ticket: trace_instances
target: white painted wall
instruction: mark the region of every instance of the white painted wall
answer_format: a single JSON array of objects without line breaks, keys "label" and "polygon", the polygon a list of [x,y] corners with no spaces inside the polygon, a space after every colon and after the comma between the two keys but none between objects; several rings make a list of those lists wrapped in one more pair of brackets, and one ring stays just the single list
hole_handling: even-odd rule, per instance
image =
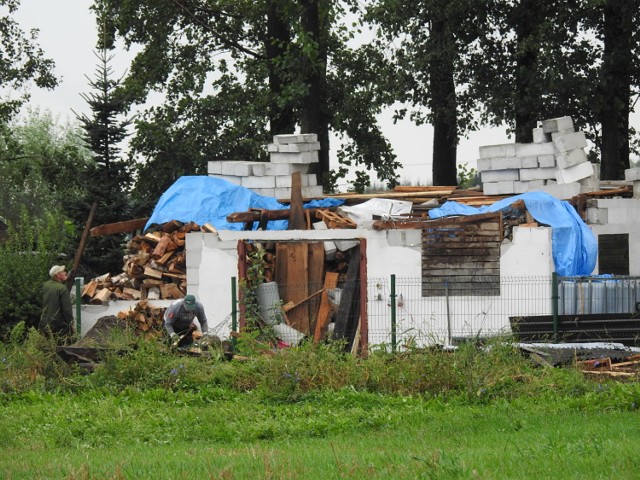
[{"label": "white painted wall", "polygon": [[[630,276],[640,276],[640,198],[634,198],[630,199],[614,198],[612,199],[597,199],[594,206],[587,208],[587,216],[590,227],[596,236],[603,234],[629,234],[629,272]],[[596,265],[596,273],[598,273]]]},{"label": "white painted wall", "polygon": [[[417,230],[397,230],[379,231],[360,229],[348,230],[266,231],[221,231],[217,234],[209,233],[189,233],[186,239],[188,288],[204,305],[209,321],[210,329],[223,338],[229,335],[231,321],[231,278],[238,276],[237,242],[241,240],[268,241],[326,241],[367,239],[368,302],[370,343],[386,343],[390,340],[391,312],[389,301],[389,278],[394,273],[397,278],[397,297],[402,296],[401,304],[398,308],[398,342],[416,337],[420,343],[447,342],[449,334],[449,322],[458,335],[492,334],[509,328],[508,315],[550,314],[550,292],[544,283],[542,295],[524,302],[520,296],[530,293],[522,282],[530,278],[549,282],[553,268],[551,253],[551,236],[549,228],[519,228],[514,229],[514,240],[503,248],[503,257],[501,261],[502,277],[507,280],[503,297],[450,297],[447,316],[447,298],[425,298],[421,296],[421,232]],[[514,293],[511,289],[514,285],[520,289]],[[380,301],[376,294],[382,290]],[[385,285],[375,286],[379,280]]]}]

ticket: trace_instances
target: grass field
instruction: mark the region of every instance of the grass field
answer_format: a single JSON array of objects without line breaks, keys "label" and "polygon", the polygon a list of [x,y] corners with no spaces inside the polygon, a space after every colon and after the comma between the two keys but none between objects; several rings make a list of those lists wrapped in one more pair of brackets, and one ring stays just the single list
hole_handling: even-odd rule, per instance
[{"label": "grass field", "polygon": [[57,362],[43,340],[31,335],[24,343],[3,346],[0,385],[0,477],[10,479],[141,479],[348,479],[481,478],[485,479],[578,478],[638,478],[640,468],[639,382],[594,381],[573,369],[535,367],[509,346],[480,351],[472,346],[454,353],[418,352],[394,356],[381,354],[362,360],[329,349],[307,348],[283,352],[271,358],[260,356],[242,363],[176,357],[148,343],[139,345],[130,355],[109,357],[95,373],[84,375]]}]

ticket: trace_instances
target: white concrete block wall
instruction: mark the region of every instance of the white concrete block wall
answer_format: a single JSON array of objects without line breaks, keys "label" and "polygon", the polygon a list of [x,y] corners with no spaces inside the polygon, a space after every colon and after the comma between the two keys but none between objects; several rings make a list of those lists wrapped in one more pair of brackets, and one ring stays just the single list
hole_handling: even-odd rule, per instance
[{"label": "white concrete block wall", "polygon": [[546,155],[541,155],[537,156],[538,166],[542,168],[556,167],[555,166],[556,164],[555,155],[551,154],[544,154]]},{"label": "white concrete block wall", "polygon": [[625,180],[628,181],[640,181],[640,168],[631,168],[625,170]]},{"label": "white concrete block wall", "polygon": [[516,155],[520,157],[546,155],[555,153],[554,147],[552,143],[528,143],[524,144],[520,143],[515,144],[516,148]]},{"label": "white concrete block wall", "polygon": [[299,164],[305,164],[316,163],[319,161],[318,152],[316,151],[309,151],[305,152],[296,153],[274,152],[270,153],[270,159],[271,163]]}]

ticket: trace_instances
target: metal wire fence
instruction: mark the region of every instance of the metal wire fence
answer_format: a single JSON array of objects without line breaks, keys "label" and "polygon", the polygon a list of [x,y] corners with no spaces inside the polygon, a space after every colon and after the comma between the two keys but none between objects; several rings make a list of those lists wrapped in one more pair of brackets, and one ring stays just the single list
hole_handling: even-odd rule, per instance
[{"label": "metal wire fence", "polygon": [[[374,348],[402,349],[406,346],[451,345],[511,333],[511,318],[543,316],[582,315],[606,313],[635,313],[640,307],[640,278],[603,276],[581,277],[559,277],[555,275],[538,277],[499,277],[499,290],[495,285],[496,277],[487,278],[473,277],[462,279],[458,277],[442,280],[442,286],[430,279],[427,290],[422,278],[398,277],[391,275],[385,278],[368,278],[366,286],[366,313],[369,345]],[[313,337],[316,318],[322,298],[320,294],[324,289],[322,285],[304,285],[305,292],[298,291],[302,284],[274,285],[261,293],[271,292],[263,302],[267,309],[274,309],[279,313],[284,309],[292,321],[303,321],[309,335]],[[336,313],[345,293],[339,288],[329,289],[329,298]],[[348,298],[348,302],[361,302],[360,285],[358,281]],[[283,300],[290,296],[301,300],[292,302]],[[491,282],[491,289],[486,287]]]},{"label": "metal wire fence", "polygon": [[440,296],[423,296],[423,283],[421,278],[405,278],[392,276],[388,278],[369,279],[367,287],[369,338],[370,345],[416,345],[421,346],[433,344],[450,345],[477,338],[499,335],[510,331],[509,316],[548,315],[552,314],[552,277],[501,278],[500,283],[500,295],[485,295],[482,286],[483,282],[479,280],[477,292],[472,287],[464,292],[449,288],[446,282],[442,285]]}]

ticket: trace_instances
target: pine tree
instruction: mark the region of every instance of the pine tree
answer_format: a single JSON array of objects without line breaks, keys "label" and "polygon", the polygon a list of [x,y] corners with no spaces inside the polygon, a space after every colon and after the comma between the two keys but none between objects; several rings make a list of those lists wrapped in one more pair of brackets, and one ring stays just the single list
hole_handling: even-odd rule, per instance
[{"label": "pine tree", "polygon": [[[127,103],[119,92],[120,80],[113,78],[113,72],[110,63],[114,57],[104,49],[95,53],[99,61],[93,79],[88,79],[92,92],[81,95],[90,107],[91,116],[76,114],[84,133],[84,139],[95,156],[95,164],[85,172],[88,195],[85,202],[78,210],[78,222],[85,222],[91,205],[95,202],[97,206],[94,225],[117,222],[130,219],[130,189],[132,182],[129,162],[122,158],[121,144],[128,134],[127,129],[132,120],[123,117],[128,111]],[[121,271],[124,238],[121,234],[108,237],[94,238],[87,243],[79,273],[89,275]]]}]

